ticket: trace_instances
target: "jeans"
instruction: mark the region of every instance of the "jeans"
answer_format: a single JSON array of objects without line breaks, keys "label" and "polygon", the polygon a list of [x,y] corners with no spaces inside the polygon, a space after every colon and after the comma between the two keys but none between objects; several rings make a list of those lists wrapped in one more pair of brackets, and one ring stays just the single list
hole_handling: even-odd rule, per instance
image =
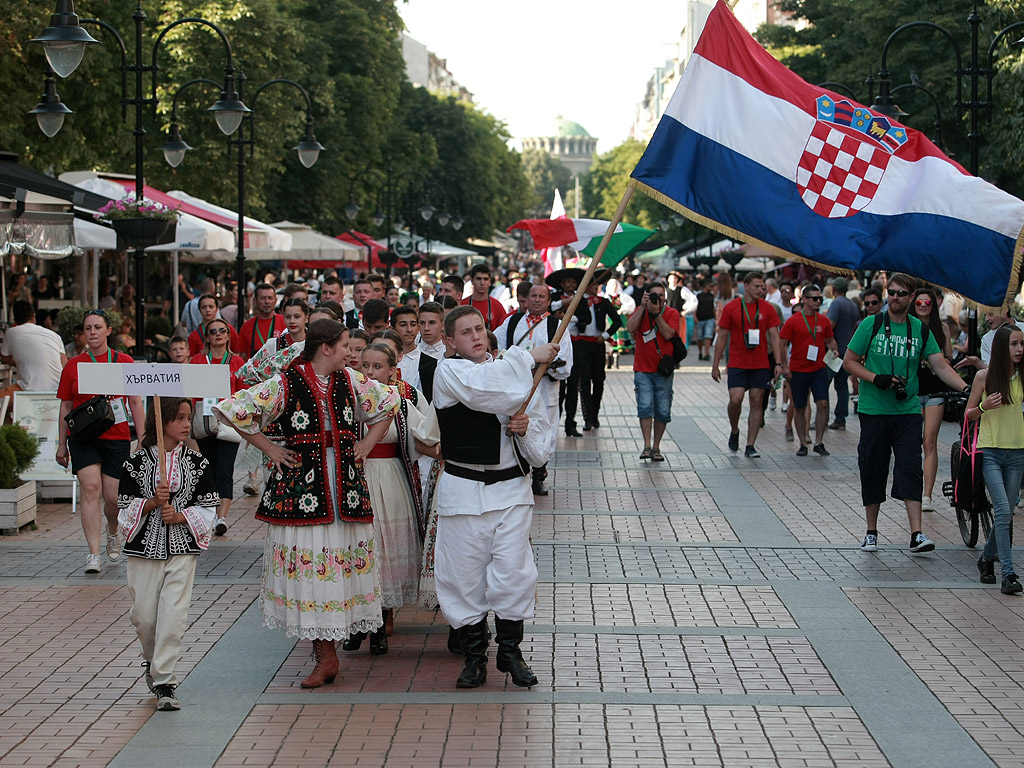
[{"label": "jeans", "polygon": [[1003,578],[1015,572],[1012,557],[1012,520],[1013,508],[1024,471],[1024,449],[1003,449],[984,447],[982,469],[984,481],[993,505],[994,524],[981,556],[986,561],[993,561],[998,557],[1001,565]]},{"label": "jeans", "polygon": [[634,372],[634,387],[637,404],[637,414],[640,419],[653,417],[655,421],[667,424],[671,421],[671,411],[673,395],[673,382],[674,374],[667,377],[662,376],[658,373]]},{"label": "jeans", "polygon": [[834,412],[835,416],[835,421],[844,424],[849,414],[849,374],[842,366],[839,371],[834,375],[833,384],[836,394],[837,400]]}]

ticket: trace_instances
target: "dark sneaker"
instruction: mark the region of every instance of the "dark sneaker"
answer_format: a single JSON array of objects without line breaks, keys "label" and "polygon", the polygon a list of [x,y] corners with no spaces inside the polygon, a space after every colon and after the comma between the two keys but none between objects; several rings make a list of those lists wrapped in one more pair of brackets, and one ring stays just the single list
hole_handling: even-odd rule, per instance
[{"label": "dark sneaker", "polygon": [[823,443],[818,444],[814,445],[813,450],[815,453],[823,457],[831,455],[830,453],[825,447]]},{"label": "dark sneaker", "polygon": [[214,532],[216,536],[221,536],[225,535],[228,529],[228,525],[226,519],[222,517],[218,517],[215,524],[214,528]]},{"label": "dark sneaker", "polygon": [[919,532],[913,535],[911,541],[909,549],[911,553],[923,553],[932,551],[936,548],[934,542],[929,539]]},{"label": "dark sneaker", "polygon": [[806,445],[802,445],[795,454],[799,457],[804,457],[808,455],[808,450]]},{"label": "dark sneaker", "polygon": [[845,430],[846,428],[845,421],[838,421],[838,420],[828,425],[828,429],[835,430]]},{"label": "dark sneaker", "polygon": [[157,686],[155,692],[157,699],[157,711],[175,711],[180,710],[181,705],[175,694],[175,686],[168,684]]},{"label": "dark sneaker", "polygon": [[867,533],[863,539],[860,548],[863,551],[868,551],[873,552],[877,550],[877,541],[878,539],[877,534]]},{"label": "dark sneaker", "polygon": [[141,663],[145,670],[145,681],[148,688],[151,693],[156,693],[156,689],[153,678],[150,672],[150,662],[144,661]]},{"label": "dark sneaker", "polygon": [[1000,591],[1004,594],[1008,595],[1021,593],[1024,589],[1024,585],[1022,585],[1015,574],[1010,574],[1003,578]]},{"label": "dark sneaker", "polygon": [[731,433],[729,437],[728,444],[729,449],[734,452],[737,452],[739,448],[739,433],[737,432],[735,433]]},{"label": "dark sneaker", "polygon": [[980,557],[978,558],[977,565],[980,576],[980,583],[987,584],[993,584],[997,581],[994,572],[994,561],[987,561]]},{"label": "dark sneaker", "polygon": [[748,445],[745,449],[745,456],[748,458],[760,458],[760,454],[757,450],[753,445]]}]

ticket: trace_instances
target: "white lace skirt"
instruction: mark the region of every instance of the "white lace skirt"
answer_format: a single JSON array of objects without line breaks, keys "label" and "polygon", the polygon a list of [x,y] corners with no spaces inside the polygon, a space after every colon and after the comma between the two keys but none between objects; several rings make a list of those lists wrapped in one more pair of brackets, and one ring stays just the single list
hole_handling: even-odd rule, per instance
[{"label": "white lace skirt", "polygon": [[357,632],[371,632],[382,626],[381,592],[378,577],[373,525],[366,523],[346,523],[337,521],[329,525],[291,526],[268,525],[263,572],[262,610],[265,627],[284,629],[287,635],[305,639],[342,640]]},{"label": "white lace skirt", "polygon": [[364,468],[374,518],[377,564],[381,587],[382,607],[388,609],[398,608],[406,604],[416,604],[418,597],[422,550],[412,498],[401,460],[396,458],[367,459]]}]

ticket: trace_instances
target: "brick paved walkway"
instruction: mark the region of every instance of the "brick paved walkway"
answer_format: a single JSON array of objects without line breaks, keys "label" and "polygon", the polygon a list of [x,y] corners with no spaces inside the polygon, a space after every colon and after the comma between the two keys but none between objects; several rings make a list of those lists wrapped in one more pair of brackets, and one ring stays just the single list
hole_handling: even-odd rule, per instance
[{"label": "brick paved walkway", "polygon": [[85,551],[80,526],[67,503],[41,506],[39,528],[0,541],[0,766],[410,766],[550,767],[575,766],[1024,766],[1024,601],[977,584],[976,551],[963,547],[951,510],[925,514],[926,531],[940,546],[931,556],[910,557],[903,507],[888,501],[882,508],[879,553],[861,553],[857,546],[863,531],[856,467],[856,428],[826,436],[832,456],[799,458],[783,438],[784,414],[772,411],[758,444],[763,458],[749,461],[726,450],[725,388],[710,381],[708,365],[690,360],[677,376],[674,420],[662,446],[667,462],[643,466],[634,415],[631,373],[611,372],[601,429],[592,436],[562,441],[550,480],[552,494],[538,503],[532,535],[541,576],[536,619],[528,625],[524,651],[541,681],[532,691],[518,690],[494,670],[479,691],[455,691],[460,662],[445,651],[446,627],[438,614],[406,609],[398,613],[388,656],[345,654],[337,682],[313,692],[298,687],[310,666],[309,647],[260,628],[254,604],[260,578],[263,528],[252,519],[252,500],[237,495],[231,531],[200,558],[181,675],[182,712],[155,714],[140,670],[122,564],[91,577],[81,572]]}]

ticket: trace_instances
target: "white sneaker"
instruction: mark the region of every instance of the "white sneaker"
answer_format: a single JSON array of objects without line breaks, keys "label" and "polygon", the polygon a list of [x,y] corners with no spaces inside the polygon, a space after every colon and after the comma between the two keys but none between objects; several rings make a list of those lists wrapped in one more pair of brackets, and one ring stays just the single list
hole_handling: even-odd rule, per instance
[{"label": "white sneaker", "polygon": [[931,496],[926,496],[922,498],[921,506],[923,511],[935,511],[935,508],[933,504]]},{"label": "white sneaker", "polygon": [[228,525],[226,519],[222,517],[218,517],[215,524],[214,529],[214,533],[219,536],[224,535],[228,529]]},{"label": "white sneaker", "polygon": [[870,551],[872,552],[877,550],[877,534],[866,534],[862,542],[860,549],[863,551]]},{"label": "white sneaker", "polygon": [[777,399],[775,394],[773,393],[770,397],[769,403],[769,407],[772,411],[776,410],[777,404]]},{"label": "white sneaker", "polygon": [[90,554],[87,557],[85,568],[85,573],[100,573],[101,571],[100,558],[98,554]]},{"label": "white sneaker", "polygon": [[781,409],[783,413],[787,412],[789,407],[789,403],[788,402],[784,402]]},{"label": "white sneaker", "polygon": [[120,558],[122,550],[122,542],[119,533],[109,534],[108,532],[106,542],[106,553],[109,560],[115,563]]}]

